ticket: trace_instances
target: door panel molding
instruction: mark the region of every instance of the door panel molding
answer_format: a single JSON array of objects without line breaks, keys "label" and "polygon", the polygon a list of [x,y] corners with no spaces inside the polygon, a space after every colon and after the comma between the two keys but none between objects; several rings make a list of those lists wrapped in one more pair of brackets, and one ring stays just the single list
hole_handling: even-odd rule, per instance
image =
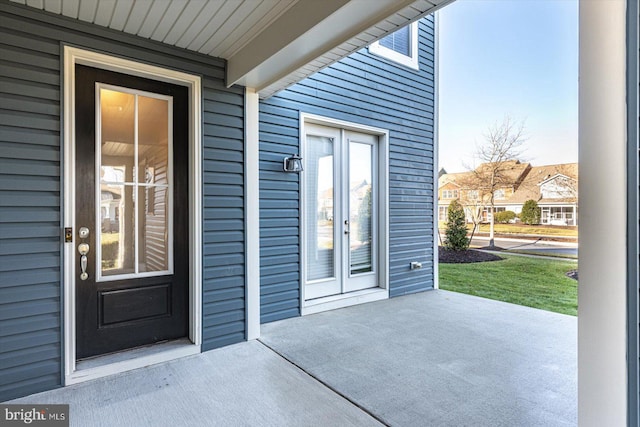
[{"label": "door panel molding", "polygon": [[[377,216],[377,226],[374,232],[377,239],[377,246],[375,256],[377,264],[378,287],[312,299],[306,293],[305,288],[307,273],[307,253],[305,233],[306,223],[305,219],[306,211],[304,200],[305,195],[304,186],[306,171],[302,173],[301,183],[300,234],[301,260],[300,276],[301,298],[301,315],[382,299],[389,297],[389,207],[388,201],[389,163],[389,132],[385,129],[304,113],[300,113],[300,136],[302,157],[305,158],[306,142],[306,136],[311,129],[318,131],[316,125],[333,129],[339,132],[342,139],[346,140],[349,132],[377,137],[377,157],[374,161],[374,167],[377,172],[378,189],[377,194],[377,208],[375,212]],[[336,223],[337,233],[342,234],[342,228]],[[350,275],[347,268],[345,275]],[[334,165],[338,164],[335,160]]]},{"label": "door panel molding", "polygon": [[64,137],[63,180],[64,198],[62,215],[63,219],[63,227],[73,227],[74,238],[72,243],[64,243],[62,272],[63,282],[63,340],[64,384],[70,384],[136,368],[142,363],[148,363],[144,357],[91,368],[86,371],[77,369],[76,362],[75,271],[76,265],[77,227],[75,215],[75,188],[76,184],[75,165],[75,68],[77,64],[160,81],[187,87],[189,92],[189,117],[188,121],[189,139],[188,161],[189,175],[189,286],[189,340],[194,344],[185,346],[180,350],[173,349],[164,353],[154,355],[151,359],[156,363],[190,354],[199,353],[202,339],[201,315],[202,291],[202,241],[201,234],[202,228],[201,205],[202,188],[201,153],[202,146],[201,125],[201,78],[197,76],[70,46],[64,46],[63,89],[63,115]]}]

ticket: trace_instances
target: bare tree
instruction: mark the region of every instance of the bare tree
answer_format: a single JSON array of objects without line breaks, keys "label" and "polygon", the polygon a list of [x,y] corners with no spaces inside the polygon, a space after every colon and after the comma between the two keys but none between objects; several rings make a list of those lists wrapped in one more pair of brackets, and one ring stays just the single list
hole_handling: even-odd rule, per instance
[{"label": "bare tree", "polygon": [[556,185],[557,187],[555,191],[558,197],[569,198],[578,198],[578,183],[577,179],[564,175],[560,175],[555,178]]},{"label": "bare tree", "polygon": [[486,207],[486,202],[478,188],[478,184],[473,173],[466,175],[459,178],[458,182],[461,186],[459,192],[460,196],[459,199],[464,208],[467,222],[473,223],[473,227],[471,233],[471,240],[483,220],[483,212]]},{"label": "bare tree", "polygon": [[493,126],[490,126],[484,136],[484,143],[478,146],[475,157],[483,163],[472,171],[479,192],[478,196],[490,207],[490,247],[495,246],[494,237],[495,196],[497,191],[505,187],[514,187],[518,178],[514,172],[514,168],[520,163],[513,160],[519,158],[524,151],[522,146],[526,140],[524,122],[522,121],[517,122],[505,115],[501,123],[496,122]]}]

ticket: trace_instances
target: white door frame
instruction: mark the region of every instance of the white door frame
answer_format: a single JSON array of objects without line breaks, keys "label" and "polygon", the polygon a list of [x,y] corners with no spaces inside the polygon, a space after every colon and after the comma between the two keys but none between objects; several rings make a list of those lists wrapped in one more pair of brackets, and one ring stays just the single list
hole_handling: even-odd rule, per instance
[{"label": "white door frame", "polygon": [[[73,227],[74,238],[72,243],[64,243],[63,256],[63,329],[64,383],[67,385],[116,373],[200,352],[202,337],[201,329],[202,275],[202,243],[201,234],[202,228],[201,205],[202,186],[201,155],[202,142],[201,131],[201,77],[74,47],[64,46],[63,93],[64,128],[64,164],[63,187],[64,191],[63,212],[64,227]],[[148,352],[137,352],[135,357],[116,361],[112,359],[88,368],[77,369],[76,363],[75,272],[77,237],[77,225],[75,221],[75,64],[80,64],[183,86],[189,88],[189,243],[190,252],[189,263],[189,339],[192,343]]]},{"label": "white door frame", "polygon": [[301,112],[300,117],[300,136],[301,156],[305,158],[305,146],[306,124],[313,124],[378,136],[378,228],[377,232],[378,240],[377,256],[378,260],[378,275],[379,287],[316,299],[309,301],[305,301],[306,253],[305,227],[304,180],[304,170],[301,174],[300,199],[300,251],[301,255],[300,264],[300,294],[301,314],[305,315],[338,308],[389,298],[389,192],[389,160],[389,134],[388,130]]}]

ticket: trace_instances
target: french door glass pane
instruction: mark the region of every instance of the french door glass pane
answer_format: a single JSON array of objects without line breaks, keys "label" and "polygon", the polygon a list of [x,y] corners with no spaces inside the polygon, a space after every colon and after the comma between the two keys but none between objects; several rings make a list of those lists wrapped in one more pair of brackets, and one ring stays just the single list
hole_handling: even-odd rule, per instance
[{"label": "french door glass pane", "polygon": [[334,203],[334,186],[335,182],[334,167],[334,144],[331,138],[315,136],[307,136],[307,147],[305,171],[307,201],[306,224],[307,281],[323,279],[335,277],[334,221],[335,216]]},{"label": "french door glass pane", "polygon": [[349,247],[350,275],[373,271],[372,258],[373,223],[372,216],[372,185],[373,181],[372,158],[373,147],[368,144],[349,142],[349,214],[350,220]]}]

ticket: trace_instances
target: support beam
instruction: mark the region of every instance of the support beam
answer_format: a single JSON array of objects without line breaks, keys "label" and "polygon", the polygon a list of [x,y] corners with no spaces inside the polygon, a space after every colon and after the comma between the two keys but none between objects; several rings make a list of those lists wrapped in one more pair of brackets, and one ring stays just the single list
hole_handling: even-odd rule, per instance
[{"label": "support beam", "polygon": [[[255,88],[258,80],[265,73],[255,72],[256,69],[280,51],[303,35],[346,4],[350,0],[331,0],[315,1],[301,0],[289,9],[257,37],[232,57],[228,59],[227,84],[228,87],[236,83],[245,83],[244,85]],[[247,84],[246,75],[254,71],[254,79],[251,84]]]},{"label": "support beam", "polygon": [[262,33],[229,59],[227,65],[227,86],[238,84],[260,90],[301,68],[329,51],[407,7],[413,4],[416,0],[322,0],[301,0],[288,10]]}]

